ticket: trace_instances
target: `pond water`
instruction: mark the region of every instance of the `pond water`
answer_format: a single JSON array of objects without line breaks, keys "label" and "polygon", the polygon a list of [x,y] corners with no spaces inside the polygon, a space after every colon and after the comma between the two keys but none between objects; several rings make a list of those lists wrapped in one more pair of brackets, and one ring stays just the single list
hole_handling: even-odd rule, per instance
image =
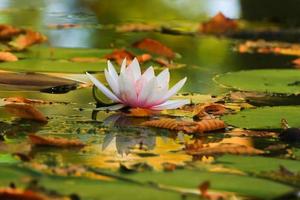
[{"label": "pond water", "polygon": [[[193,190],[192,194],[197,193],[199,184],[206,180],[210,181],[211,189],[236,193],[238,198],[245,196],[252,198],[273,198],[290,193],[300,187],[299,168],[300,150],[297,145],[282,142],[278,137],[239,136],[223,130],[203,135],[189,135],[182,132],[178,133],[164,129],[141,128],[137,125],[150,119],[132,117],[120,112],[96,111],[91,86],[61,94],[52,94],[20,87],[12,89],[5,85],[0,92],[1,98],[18,96],[54,102],[52,105],[44,104],[36,106],[49,119],[47,124],[12,117],[4,107],[0,107],[0,120],[2,141],[0,145],[0,159],[15,153],[25,154],[31,158],[29,162],[50,167],[63,167],[73,165],[100,169],[108,173],[119,173],[121,162],[123,170],[142,171],[131,176],[126,173],[120,175],[133,180],[147,183],[151,182]],[[116,48],[130,48],[131,44],[144,38],[150,38],[160,41],[177,53],[177,60],[183,67],[171,69],[171,85],[186,76],[188,81],[180,92],[187,94],[193,93],[201,95],[202,103],[228,94],[230,90],[219,85],[213,79],[216,75],[243,70],[268,69],[293,69],[291,62],[297,56],[287,55],[252,53],[240,53],[233,48],[244,40],[208,35],[175,35],[156,32],[117,32],[114,26],[130,23],[154,23],[168,26],[189,28],[209,19],[220,11],[230,18],[248,20],[255,25],[265,19],[268,23],[279,23],[278,27],[298,25],[299,21],[293,14],[297,12],[298,2],[289,0],[284,10],[292,12],[282,12],[279,18],[276,11],[282,9],[275,1],[273,11],[266,7],[253,11],[263,3],[259,1],[248,2],[241,0],[205,0],[197,1],[165,0],[143,1],[52,0],[23,1],[19,0],[1,0],[0,5],[0,23],[33,29],[41,32],[49,38],[46,46],[53,48],[95,48],[109,51]],[[118,199],[123,196],[134,199],[180,199],[185,192],[162,192],[146,184],[137,188],[133,184],[112,176],[85,175],[80,181],[53,173],[47,176],[45,172],[37,176],[33,175],[29,168],[40,171],[30,165],[23,166],[21,161],[14,161],[8,166],[4,164],[0,173],[0,184],[2,188],[12,182],[23,187],[27,184],[23,176],[40,177],[40,184],[46,188],[67,195],[75,193],[83,199]],[[186,143],[192,143],[196,138],[212,145],[229,143],[253,147],[271,152],[260,156],[227,155],[219,156],[208,156],[200,159],[196,156],[189,155],[183,150]],[[44,136],[55,136],[78,139],[88,145],[81,149],[65,149],[45,147],[32,147],[28,141],[27,136],[32,133]],[[255,99],[256,105],[299,105],[299,96],[262,97],[263,103]],[[26,71],[41,72],[57,72],[49,66],[45,69],[35,62],[27,65]],[[103,69],[106,65],[103,61],[98,70],[96,65],[91,69],[83,67],[81,71],[87,69],[103,77]],[[182,168],[173,172],[162,172],[166,163],[172,163]],[[287,117],[292,125],[299,125],[298,113]],[[145,166],[131,167],[138,163],[146,163],[155,171],[148,172]],[[79,27],[57,28],[56,24],[75,24]],[[266,131],[279,130],[280,121]],[[92,180],[99,179],[100,183],[83,182],[90,176]],[[73,71],[66,67],[56,71],[60,73]],[[134,191],[141,189],[141,195],[135,195]],[[199,198],[188,193],[187,198]],[[107,189],[98,191],[97,185]],[[255,17],[249,13],[260,13]],[[116,180],[114,184],[107,177]],[[0,64],[0,69],[8,69]],[[78,77],[85,78],[82,72]],[[55,184],[56,177],[60,184]],[[61,78],[67,74],[60,74]]]}]

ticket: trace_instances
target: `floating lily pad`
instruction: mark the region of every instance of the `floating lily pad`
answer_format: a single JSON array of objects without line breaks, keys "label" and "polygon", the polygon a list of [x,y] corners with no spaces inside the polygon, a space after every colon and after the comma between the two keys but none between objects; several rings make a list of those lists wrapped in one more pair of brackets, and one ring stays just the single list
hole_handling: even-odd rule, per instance
[{"label": "floating lily pad", "polygon": [[12,62],[0,63],[0,69],[10,70],[15,71],[38,72],[58,72],[79,73],[83,73],[87,71],[103,71],[106,66],[106,61],[92,62],[94,63],[84,62],[72,62],[65,60],[52,60],[30,59],[25,59],[16,62]]},{"label": "floating lily pad", "polygon": [[300,110],[300,106],[279,106],[275,107],[260,107],[260,108],[244,110],[236,114],[228,115],[221,117],[228,125],[230,125],[242,128],[253,129],[281,129],[281,119],[286,119],[291,127],[300,127],[300,120],[299,116]]},{"label": "floating lily pad", "polygon": [[238,90],[245,91],[252,91],[268,93],[289,94],[300,94],[300,70],[282,69],[271,69],[263,70],[256,70],[242,71],[223,74],[216,77],[215,78],[216,81],[224,86]]}]

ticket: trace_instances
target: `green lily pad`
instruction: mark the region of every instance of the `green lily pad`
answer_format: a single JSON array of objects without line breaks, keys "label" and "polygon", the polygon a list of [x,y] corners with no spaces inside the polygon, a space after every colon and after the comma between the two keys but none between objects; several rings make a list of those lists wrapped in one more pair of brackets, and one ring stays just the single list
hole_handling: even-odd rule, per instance
[{"label": "green lily pad", "polygon": [[223,120],[229,125],[230,125],[242,128],[253,129],[281,129],[281,119],[286,119],[291,127],[300,127],[300,120],[299,116],[300,110],[300,106],[277,106],[275,107],[262,107],[254,109],[250,109],[244,110],[236,114],[228,115],[222,117],[222,121]]},{"label": "green lily pad", "polygon": [[255,70],[243,71],[228,73],[216,76],[215,79],[218,83],[226,87],[232,88],[237,90],[246,91],[251,91],[268,93],[289,94],[300,94],[300,70],[284,69],[264,69],[262,70]]},{"label": "green lily pad", "polygon": [[36,72],[57,72],[78,73],[83,73],[87,71],[103,71],[106,67],[106,63],[105,61],[93,62],[94,63],[86,62],[72,62],[65,60],[51,60],[31,59],[26,59],[15,62],[10,62],[0,63],[0,69],[10,70],[15,71]]}]

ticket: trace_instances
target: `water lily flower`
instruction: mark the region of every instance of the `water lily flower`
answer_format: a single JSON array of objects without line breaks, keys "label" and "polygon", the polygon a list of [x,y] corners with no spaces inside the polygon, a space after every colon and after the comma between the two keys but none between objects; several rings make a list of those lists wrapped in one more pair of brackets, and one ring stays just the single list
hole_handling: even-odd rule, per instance
[{"label": "water lily flower", "polygon": [[114,102],[121,104],[121,106],[137,107],[155,110],[174,109],[182,106],[189,103],[189,100],[169,100],[169,98],[173,96],[182,88],[186,81],[186,77],[181,80],[177,83],[170,89],[169,88],[170,73],[168,69],[163,70],[159,75],[155,76],[154,70],[152,66],[147,69],[142,75],[141,71],[140,66],[136,58],[126,67],[126,59],[123,60],[121,67],[120,74],[117,73],[114,67],[110,61],[108,61],[108,67],[105,71],[105,77],[107,82],[111,89],[110,91],[107,87],[95,78],[95,77],[88,73],[86,73],[88,77],[102,93]]}]

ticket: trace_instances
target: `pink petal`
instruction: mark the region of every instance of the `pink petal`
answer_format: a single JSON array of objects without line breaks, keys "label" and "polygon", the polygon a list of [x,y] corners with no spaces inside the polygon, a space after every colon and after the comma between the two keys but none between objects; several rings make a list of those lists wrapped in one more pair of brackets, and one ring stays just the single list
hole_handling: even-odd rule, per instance
[{"label": "pink petal", "polygon": [[107,88],[99,81],[93,76],[87,72],[86,73],[86,74],[88,77],[96,86],[102,93],[110,99],[115,102],[120,102],[120,99],[115,95]]},{"label": "pink petal", "polygon": [[157,80],[160,87],[168,87],[170,79],[170,76],[169,69],[167,69],[163,70],[157,77]]},{"label": "pink petal", "polygon": [[162,101],[165,101],[174,95],[182,88],[185,83],[187,79],[186,77],[184,78],[174,85],[165,95],[162,99]]},{"label": "pink petal", "polygon": [[140,79],[141,75],[141,71],[139,63],[137,59],[135,57],[132,62],[129,65],[126,70],[127,70],[127,75],[132,76],[135,82],[136,81],[139,79]]},{"label": "pink petal", "polygon": [[189,104],[190,102],[190,100],[169,100],[164,103],[156,106],[151,107],[151,109],[156,110],[172,109],[175,109],[180,107],[186,104]]},{"label": "pink petal", "polygon": [[118,78],[118,75],[116,78],[112,78],[114,77],[105,69],[105,77],[109,85],[113,92],[117,95],[119,94]]},{"label": "pink petal", "polygon": [[127,77],[126,74],[122,74],[119,76],[119,80],[120,92],[119,97],[121,98],[123,103],[127,105],[134,106],[137,104],[137,95],[134,83],[133,84],[133,80],[131,80],[131,77]]},{"label": "pink petal", "polygon": [[145,106],[151,107],[162,103],[165,101],[162,98],[164,97],[168,90],[168,88],[166,87],[164,88],[158,87],[158,83],[156,81],[156,86],[154,86],[154,87],[151,94],[148,97],[145,103]]},{"label": "pink petal", "polygon": [[155,75],[154,70],[152,66],[151,66],[143,73],[142,77],[146,79],[148,81],[152,79],[154,76],[155,78]]},{"label": "pink petal", "polygon": [[121,65],[120,73],[125,73],[126,65],[127,63],[126,58],[124,58]]},{"label": "pink petal", "polygon": [[145,84],[144,85],[141,89],[140,94],[139,92],[138,99],[139,105],[140,107],[144,107],[145,104],[148,98],[153,94],[155,87],[157,80],[156,82],[156,77],[153,77],[152,79]]}]

